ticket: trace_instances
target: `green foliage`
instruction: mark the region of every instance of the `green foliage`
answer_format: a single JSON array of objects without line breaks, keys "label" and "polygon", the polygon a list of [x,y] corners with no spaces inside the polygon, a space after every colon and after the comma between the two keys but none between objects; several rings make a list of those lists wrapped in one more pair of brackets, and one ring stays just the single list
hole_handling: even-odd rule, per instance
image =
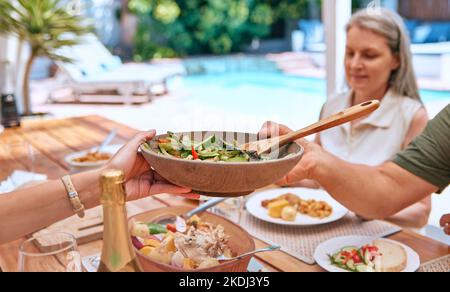
[{"label": "green foliage", "polygon": [[29,43],[33,57],[42,56],[47,56],[54,60],[70,61],[71,60],[55,53],[55,50],[65,46],[71,46],[77,43],[77,39],[72,39],[64,38],[64,34],[71,33],[78,36],[91,31],[90,26],[82,25],[83,19],[79,16],[70,14],[59,4],[59,0],[19,0],[15,3],[9,0],[0,0],[0,33],[11,34],[16,36],[21,40]]},{"label": "green foliage", "polygon": [[153,58],[170,57],[197,54],[226,54],[232,52],[239,52],[255,38],[263,38],[270,35],[272,25],[280,19],[298,19],[307,16],[307,7],[314,1],[320,9],[321,0],[129,0],[129,9],[139,17],[139,22],[135,40],[135,60],[139,61]]},{"label": "green foliage", "polygon": [[366,7],[368,3],[367,2],[366,0],[352,0],[352,11],[354,12],[361,9]]},{"label": "green foliage", "polygon": [[[78,43],[78,40],[72,36],[79,36],[92,31],[92,27],[83,24],[84,20],[79,16],[68,12],[61,4],[59,0],[18,0],[14,1],[8,0],[0,0],[0,34],[15,35],[21,42],[25,42],[29,44],[31,52],[25,67],[23,81],[24,110],[27,115],[31,114],[31,108],[29,90],[29,77],[34,59],[39,56],[45,56],[56,61],[71,62],[73,60],[57,53],[57,49],[67,46],[72,46]],[[71,38],[66,37],[68,33],[71,34]],[[18,53],[20,55],[21,46]]]},{"label": "green foliage", "polygon": [[270,2],[272,2],[274,7],[276,7],[277,15],[278,18],[296,19],[306,18],[310,15],[308,9],[311,5],[314,9],[318,9],[320,12],[322,1],[320,0],[289,0],[279,1],[275,0]]}]

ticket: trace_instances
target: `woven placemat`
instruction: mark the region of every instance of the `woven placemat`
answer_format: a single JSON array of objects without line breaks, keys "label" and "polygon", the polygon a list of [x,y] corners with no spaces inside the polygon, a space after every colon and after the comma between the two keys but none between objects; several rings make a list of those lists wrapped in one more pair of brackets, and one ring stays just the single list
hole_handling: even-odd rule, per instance
[{"label": "woven placemat", "polygon": [[245,212],[241,215],[240,225],[253,236],[270,244],[276,244],[280,245],[282,250],[308,264],[315,264],[314,253],[317,246],[321,243],[332,238],[343,236],[356,235],[378,237],[384,237],[401,231],[401,227],[382,221],[375,220],[371,221],[363,221],[355,215],[350,213],[340,220],[329,224],[307,227],[297,227],[274,224],[262,221]]},{"label": "woven placemat", "polygon": [[419,272],[450,272],[450,255],[446,255],[446,256],[427,262],[421,265],[421,266],[418,271]]}]

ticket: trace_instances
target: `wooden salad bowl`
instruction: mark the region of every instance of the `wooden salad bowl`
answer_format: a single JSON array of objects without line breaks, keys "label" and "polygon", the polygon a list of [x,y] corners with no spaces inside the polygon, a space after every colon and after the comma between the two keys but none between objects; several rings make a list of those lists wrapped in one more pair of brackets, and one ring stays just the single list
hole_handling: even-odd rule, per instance
[{"label": "wooden salad bowl", "polygon": [[[188,271],[201,272],[246,272],[252,255],[239,259],[227,261],[216,266],[202,269],[188,270],[183,269],[157,262],[153,260],[141,253],[135,248],[136,255],[144,271],[149,272],[184,272]],[[203,221],[217,225],[223,225],[225,232],[230,238],[228,245],[234,254],[238,255],[255,250],[255,244],[253,239],[246,231],[236,224],[220,216],[207,212],[198,215]],[[193,208],[188,207],[179,206],[175,207],[166,207],[145,212],[132,217],[129,220],[130,229],[132,222],[153,222],[158,221],[159,218],[169,215],[176,215],[183,214]]]},{"label": "wooden salad bowl", "polygon": [[[156,136],[145,146],[141,146],[142,154],[149,164],[162,176],[173,184],[189,188],[195,193],[216,197],[235,197],[249,194],[258,189],[274,183],[284,177],[300,160],[303,154],[303,148],[299,145],[295,143],[291,143],[282,147],[277,151],[271,153],[274,159],[266,161],[244,162],[219,162],[192,160],[187,160],[166,156],[159,152],[158,143],[158,139],[163,139],[169,135],[165,134]],[[190,135],[192,140],[202,140],[214,134],[221,139],[229,143],[236,141],[239,145],[257,140],[257,135],[253,134],[232,132],[204,132],[199,132],[177,133],[177,135]]]}]

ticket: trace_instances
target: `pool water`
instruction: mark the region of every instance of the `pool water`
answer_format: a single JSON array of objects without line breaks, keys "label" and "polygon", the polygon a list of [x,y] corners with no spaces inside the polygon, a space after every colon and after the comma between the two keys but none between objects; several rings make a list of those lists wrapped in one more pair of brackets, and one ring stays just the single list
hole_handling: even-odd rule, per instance
[{"label": "pool water", "polygon": [[326,90],[323,81],[318,79],[302,79],[274,73],[256,73],[231,73],[215,75],[193,76],[185,78],[185,86],[189,89],[193,99],[200,103],[203,103],[229,110],[233,112],[245,113],[257,110],[259,114],[263,114],[272,115],[276,112],[283,116],[286,113],[292,113],[293,110],[317,112],[325,100],[325,94]]},{"label": "pool water", "polygon": [[229,121],[222,124],[225,126],[230,124],[230,120],[240,125],[245,124],[249,127],[238,128],[239,130],[254,131],[258,129],[256,125],[261,125],[264,121],[272,120],[295,127],[301,127],[318,119],[321,107],[325,100],[325,94],[326,90],[323,81],[318,79],[298,78],[275,73],[247,72],[249,73],[237,73],[215,74],[196,75],[183,78],[179,86],[189,99],[200,108],[208,108],[207,113],[216,112],[215,117],[220,117]]},{"label": "pool water", "polygon": [[[322,79],[300,77],[288,75],[278,72],[250,72],[235,72],[211,74],[193,75],[185,77],[177,82],[170,82],[169,87],[176,87],[184,92],[191,102],[203,108],[210,108],[236,117],[241,116],[252,117],[258,121],[273,120],[295,127],[315,122],[318,118],[322,106],[326,99],[326,81]],[[421,93],[425,105],[436,102],[442,104],[450,103],[450,92],[443,92],[424,90]]]},{"label": "pool water", "polygon": [[450,102],[450,92],[448,91],[440,91],[424,90],[420,90],[420,92],[423,102],[426,104],[437,101],[448,102]]}]

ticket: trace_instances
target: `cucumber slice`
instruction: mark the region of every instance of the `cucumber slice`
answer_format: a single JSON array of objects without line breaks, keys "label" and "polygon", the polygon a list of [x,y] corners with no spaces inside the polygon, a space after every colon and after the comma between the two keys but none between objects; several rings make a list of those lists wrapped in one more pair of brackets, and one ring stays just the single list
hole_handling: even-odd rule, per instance
[{"label": "cucumber slice", "polygon": [[371,255],[369,251],[367,249],[366,251],[363,258],[365,264],[368,265],[371,263],[370,259]]},{"label": "cucumber slice", "polygon": [[341,259],[336,260],[335,263],[341,265],[345,266],[344,261],[345,260],[341,258]]},{"label": "cucumber slice", "polygon": [[356,266],[356,271],[359,272],[375,272],[375,271],[372,267],[365,265],[360,265]]},{"label": "cucumber slice", "polygon": [[336,253],[336,254],[332,256],[332,260],[336,263],[339,264],[343,264],[343,263],[345,259],[346,258],[342,256],[340,252]]},{"label": "cucumber slice", "polygon": [[215,152],[199,151],[198,154],[201,159],[213,158],[219,156],[219,153]]},{"label": "cucumber slice", "polygon": [[181,154],[181,158],[185,159],[189,156],[192,156],[191,152],[186,151],[182,151]]},{"label": "cucumber slice", "polygon": [[334,265],[341,269],[346,270],[344,271],[354,272],[354,271],[349,269],[346,265],[340,264],[336,264]]},{"label": "cucumber slice", "polygon": [[351,260],[348,260],[346,264],[347,268],[351,270],[351,271],[355,271],[356,269],[355,270],[355,265],[354,261],[350,259]]},{"label": "cucumber slice", "polygon": [[371,268],[374,268],[375,266],[374,262],[370,260],[372,257],[371,253],[367,250],[366,249],[366,253],[364,255],[363,260],[365,264]]},{"label": "cucumber slice", "polygon": [[337,263],[333,261],[331,255],[330,257],[331,261],[332,265],[333,265],[339,268],[347,271],[351,271],[347,266],[342,263]]}]

